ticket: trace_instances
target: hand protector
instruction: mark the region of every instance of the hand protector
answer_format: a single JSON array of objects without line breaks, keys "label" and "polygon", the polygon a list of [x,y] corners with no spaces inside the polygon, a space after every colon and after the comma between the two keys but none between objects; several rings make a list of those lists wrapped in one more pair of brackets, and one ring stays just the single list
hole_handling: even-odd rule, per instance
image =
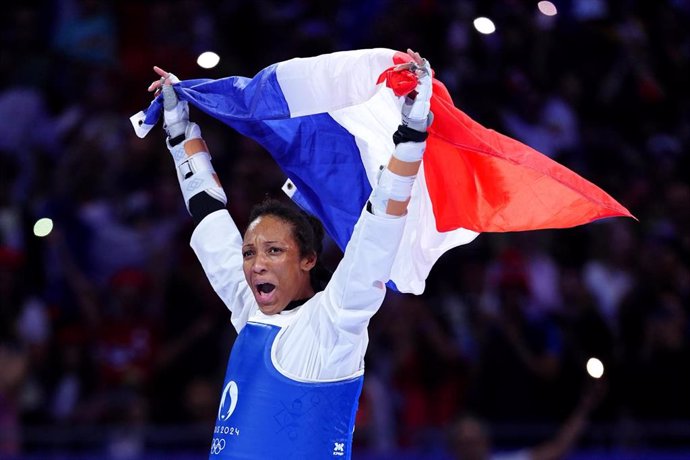
[{"label": "hand protector", "polygon": [[169,74],[167,80],[169,84],[162,84],[162,91],[164,103],[164,129],[170,139],[175,139],[184,134],[189,122],[189,115],[188,102],[179,100],[172,85],[181,82],[174,74]]},{"label": "hand protector", "polygon": [[415,64],[412,68],[418,78],[415,97],[406,96],[402,109],[402,119],[403,125],[420,132],[426,132],[428,126],[430,126],[433,119],[433,115],[430,111],[430,100],[432,93],[432,77],[430,64],[425,58],[421,66]]}]

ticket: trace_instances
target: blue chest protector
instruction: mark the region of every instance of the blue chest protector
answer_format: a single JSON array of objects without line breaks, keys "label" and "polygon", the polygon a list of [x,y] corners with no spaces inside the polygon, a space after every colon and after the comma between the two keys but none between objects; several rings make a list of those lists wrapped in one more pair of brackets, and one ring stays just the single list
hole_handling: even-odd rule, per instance
[{"label": "blue chest protector", "polygon": [[335,382],[301,382],[290,379],[278,372],[271,360],[271,347],[281,327],[249,322],[241,331],[232,349],[227,368],[209,459],[293,459],[297,460],[350,459],[355,415],[363,381],[362,376]]}]

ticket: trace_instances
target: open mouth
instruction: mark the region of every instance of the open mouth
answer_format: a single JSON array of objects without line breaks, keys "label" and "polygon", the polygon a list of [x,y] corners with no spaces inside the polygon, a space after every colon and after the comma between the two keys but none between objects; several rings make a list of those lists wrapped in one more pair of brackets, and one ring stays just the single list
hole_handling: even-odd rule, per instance
[{"label": "open mouth", "polygon": [[256,288],[259,293],[267,294],[271,292],[275,289],[275,285],[274,285],[270,283],[259,283],[261,284],[257,284]]},{"label": "open mouth", "polygon": [[260,303],[262,302],[266,302],[270,301],[275,291],[276,286],[271,283],[260,283],[256,285],[257,299]]}]

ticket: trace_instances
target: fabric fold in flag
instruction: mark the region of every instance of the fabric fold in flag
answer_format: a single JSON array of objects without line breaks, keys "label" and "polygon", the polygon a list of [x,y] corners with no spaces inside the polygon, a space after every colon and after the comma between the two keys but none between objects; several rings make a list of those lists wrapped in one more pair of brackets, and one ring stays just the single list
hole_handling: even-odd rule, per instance
[{"label": "fabric fold in flag", "polygon": [[[380,166],[385,165],[394,150],[392,135],[400,124],[402,99],[392,91],[410,87],[409,82],[392,82],[402,74],[390,71],[391,67],[408,59],[406,54],[386,49],[371,49],[333,53],[310,58],[297,58],[267,67],[252,78],[232,77],[216,80],[186,80],[174,86],[179,97],[261,144],[273,157],[291,181],[290,196],[296,203],[319,218],[331,237],[343,250],[370,194]],[[444,86],[435,79],[432,107],[435,117],[428,140],[422,169],[414,186],[402,242],[390,278],[399,291],[420,294],[433,265],[445,251],[473,240],[479,232],[524,230],[570,227],[608,216],[630,216],[629,212],[599,188],[558,163],[517,141],[483,127],[456,108]],[[142,138],[160,118],[163,102],[159,96],[148,109],[130,118],[136,131]]]},{"label": "fabric fold in flag", "polygon": [[[605,217],[622,216],[632,217],[629,211],[599,187],[543,154],[516,140],[484,127],[455,107],[447,91],[440,82],[435,81],[432,108],[436,120],[431,127],[424,166],[438,229],[444,231],[462,227],[482,232],[501,232],[573,227]],[[458,195],[464,197],[465,202],[457,200]],[[447,190],[454,190],[457,195],[449,194]]]}]

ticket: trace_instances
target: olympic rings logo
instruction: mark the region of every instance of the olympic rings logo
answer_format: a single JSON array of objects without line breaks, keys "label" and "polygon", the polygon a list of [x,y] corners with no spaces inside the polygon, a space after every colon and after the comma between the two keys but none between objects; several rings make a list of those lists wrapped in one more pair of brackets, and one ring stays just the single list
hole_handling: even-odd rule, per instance
[{"label": "olympic rings logo", "polygon": [[224,449],[226,445],[226,443],[225,439],[219,438],[213,438],[210,453],[214,455],[218,455]]}]

